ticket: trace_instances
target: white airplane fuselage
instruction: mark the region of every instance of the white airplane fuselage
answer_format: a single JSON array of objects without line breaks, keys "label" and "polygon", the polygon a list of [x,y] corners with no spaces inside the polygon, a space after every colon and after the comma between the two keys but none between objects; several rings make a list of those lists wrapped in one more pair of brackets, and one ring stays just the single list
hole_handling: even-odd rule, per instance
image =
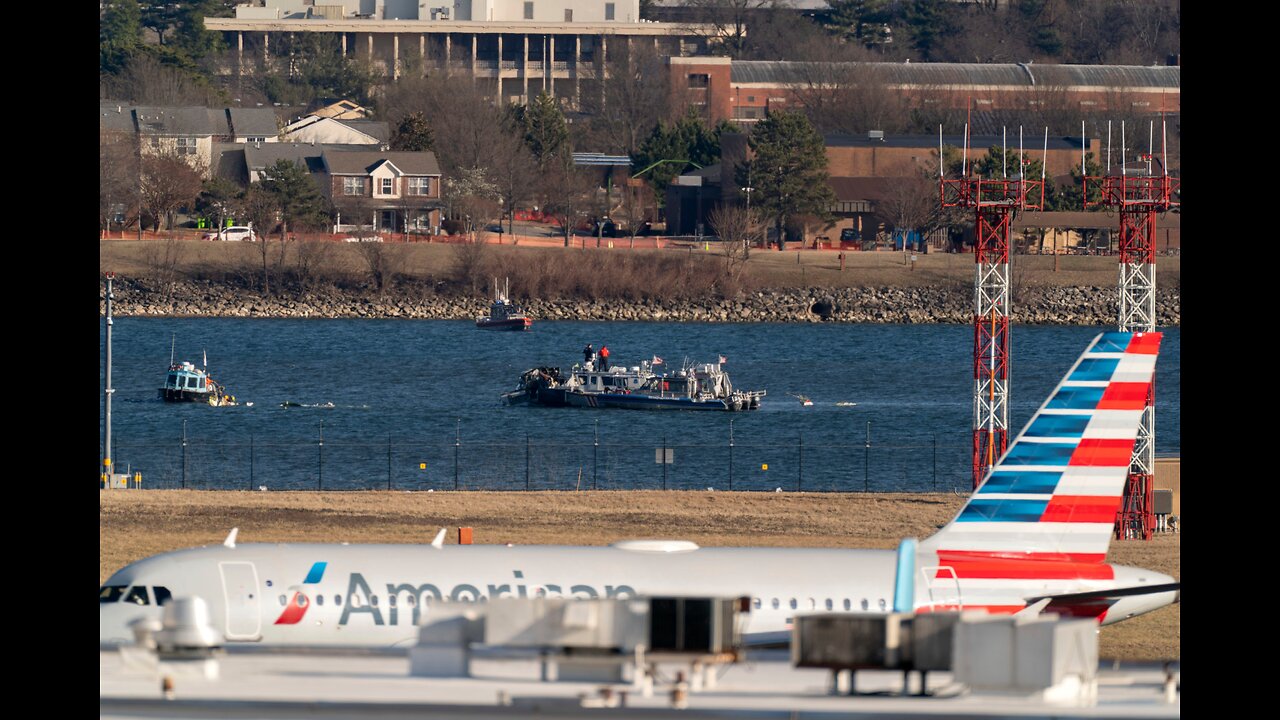
[{"label": "white airplane fuselage", "polygon": [[[231,643],[257,643],[273,645],[406,646],[417,641],[417,625],[430,617],[432,601],[484,602],[491,597],[561,597],[599,598],[665,595],[749,596],[760,601],[752,606],[745,632],[753,636],[786,633],[796,612],[827,610],[884,610],[893,602],[894,552],[873,550],[744,548],[702,548],[665,552],[606,547],[453,545],[436,548],[429,545],[245,544],[235,547],[213,546],[180,551],[138,561],[113,575],[103,587],[162,587],[175,596],[198,595],[208,603],[212,621]],[[159,608],[127,602],[100,603],[102,644],[133,640],[126,623],[141,615],[159,616]]]},{"label": "white airplane fuselage", "polygon": [[[752,641],[785,640],[796,614],[827,611],[886,612],[893,608],[896,570],[894,550],[767,548],[693,548],[670,551],[637,550],[614,547],[448,545],[243,544],[235,547],[211,546],[168,553],[131,564],[113,575],[103,587],[120,587],[120,596],[146,597],[132,588],[146,588],[152,594],[147,606],[131,602],[100,603],[100,642],[107,645],[133,641],[127,623],[140,616],[159,617],[155,587],[177,596],[196,595],[208,602],[211,620],[230,645],[404,647],[416,642],[418,625],[430,618],[432,601],[484,602],[491,597],[564,597],[597,598],[667,595],[751,597],[752,605],[743,633]],[[1007,605],[1021,607],[1029,593],[1099,590],[1139,581],[1159,584],[1172,579],[1149,571],[1118,567],[1113,581],[1059,580],[1011,590]],[[932,591],[917,585],[914,604],[919,609],[963,603],[945,583]],[[1108,619],[1119,620],[1172,602],[1171,594],[1127,599],[1124,608],[1114,608]]]}]

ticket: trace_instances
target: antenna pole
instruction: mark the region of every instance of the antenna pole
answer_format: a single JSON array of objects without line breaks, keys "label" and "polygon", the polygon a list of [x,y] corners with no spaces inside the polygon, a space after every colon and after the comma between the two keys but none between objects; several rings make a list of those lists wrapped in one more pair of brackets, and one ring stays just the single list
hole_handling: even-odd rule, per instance
[{"label": "antenna pole", "polygon": [[1124,159],[1126,149],[1125,126],[1124,122],[1122,119],[1121,128],[1122,139],[1121,156],[1121,171],[1122,177],[1127,175],[1126,163]]},{"label": "antenna pole", "polygon": [[1153,120],[1149,122],[1149,150],[1147,164],[1147,174],[1151,176],[1151,163],[1154,155],[1153,138],[1154,121]]},{"label": "antenna pole", "polygon": [[[940,180],[944,175],[945,164],[943,154],[943,127],[941,123],[939,126],[939,174]],[[748,199],[749,201],[749,194]]]},{"label": "antenna pole", "polygon": [[1162,144],[1163,166],[1163,174],[1166,178],[1168,175],[1167,146],[1167,122],[1162,120]]},{"label": "antenna pole", "polygon": [[107,287],[105,308],[106,316],[106,356],[105,373],[106,373],[104,430],[105,434],[103,467],[106,477],[106,487],[109,488],[113,473],[111,415],[111,402],[113,393],[112,382],[112,340],[113,318],[112,313],[113,283],[114,273],[108,272],[106,276]]},{"label": "antenna pole", "polygon": [[1002,179],[1007,179],[1007,128],[1002,126]]},{"label": "antenna pole", "polygon": [[964,130],[963,145],[962,168],[962,177],[967,177],[967,154],[969,142],[969,136],[968,125],[966,122]]},{"label": "antenna pole", "polygon": [[1106,172],[1109,176],[1111,165],[1110,157],[1111,151],[1111,121],[1108,119],[1107,128],[1107,142],[1106,165]]}]

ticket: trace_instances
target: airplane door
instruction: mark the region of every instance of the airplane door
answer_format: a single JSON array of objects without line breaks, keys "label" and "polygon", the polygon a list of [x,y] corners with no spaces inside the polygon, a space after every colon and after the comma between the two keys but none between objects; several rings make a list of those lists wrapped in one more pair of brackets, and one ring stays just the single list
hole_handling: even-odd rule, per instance
[{"label": "airplane door", "polygon": [[228,641],[261,641],[261,627],[259,587],[255,565],[250,562],[220,562],[219,566],[223,582],[226,613],[225,624],[225,636]]}]

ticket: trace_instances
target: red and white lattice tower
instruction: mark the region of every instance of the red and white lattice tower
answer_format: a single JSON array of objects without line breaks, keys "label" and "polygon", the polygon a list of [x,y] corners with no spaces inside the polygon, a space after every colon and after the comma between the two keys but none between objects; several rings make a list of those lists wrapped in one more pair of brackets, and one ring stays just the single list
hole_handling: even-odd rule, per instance
[{"label": "red and white lattice tower", "polygon": [[[1100,177],[1083,176],[1083,195],[1086,208],[1099,205],[1117,209],[1120,221],[1118,246],[1119,258],[1119,330],[1134,332],[1147,332],[1156,330],[1155,292],[1156,288],[1156,215],[1179,205],[1175,197],[1180,187],[1179,179],[1168,176],[1166,161],[1155,158],[1153,152],[1138,154],[1135,162],[1125,162],[1126,151],[1122,126],[1121,161],[1116,175],[1111,169],[1108,152],[1107,174]],[[1115,522],[1115,538],[1151,540],[1155,525],[1154,500],[1154,379],[1146,396],[1146,405],[1134,450],[1122,503]],[[1090,199],[1091,183],[1095,199]]]},{"label": "red and white lattice tower", "polygon": [[[1006,451],[1008,439],[1010,319],[1010,290],[1009,257],[1011,219],[1015,210],[1041,210],[1044,198],[1044,179],[1032,180],[1023,177],[1025,165],[1020,152],[1017,176],[998,179],[985,179],[972,174],[973,167],[967,162],[968,130],[966,126],[965,149],[966,158],[959,179],[946,179],[944,162],[940,161],[941,206],[974,209],[976,234],[975,259],[977,271],[975,287],[973,368],[974,377],[973,488],[979,487],[989,470]],[[1036,202],[1028,202],[1029,197],[1039,198]],[[939,158],[942,154],[941,128]]]}]

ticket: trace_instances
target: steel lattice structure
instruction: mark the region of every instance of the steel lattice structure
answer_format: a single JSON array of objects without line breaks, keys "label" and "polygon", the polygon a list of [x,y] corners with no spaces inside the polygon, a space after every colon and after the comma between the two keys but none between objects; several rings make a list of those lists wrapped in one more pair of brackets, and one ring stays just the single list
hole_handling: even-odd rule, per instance
[{"label": "steel lattice structure", "polygon": [[[967,177],[955,180],[940,179],[942,207],[973,208],[976,216],[974,335],[973,373],[974,377],[973,486],[976,490],[990,468],[1006,451],[1008,438],[1008,397],[1010,334],[1010,286],[1009,263],[1010,229],[1013,212],[1020,209],[1040,209],[1043,205],[1044,180],[1007,179],[995,180]],[[1028,203],[1026,199],[1039,193],[1039,203]]]},{"label": "steel lattice structure", "polygon": [[[1116,208],[1119,216],[1119,330],[1133,332],[1147,332],[1156,330],[1155,298],[1156,280],[1156,215],[1180,204],[1174,198],[1180,187],[1179,179],[1151,172],[1152,155],[1144,155],[1138,170],[1131,170],[1121,165],[1121,174],[1083,178],[1083,195],[1086,207],[1099,205]],[[1116,518],[1115,535],[1117,539],[1151,539],[1155,525],[1154,500],[1154,381],[1149,389],[1121,506]],[[1099,199],[1090,202],[1089,195],[1091,182]]]}]

